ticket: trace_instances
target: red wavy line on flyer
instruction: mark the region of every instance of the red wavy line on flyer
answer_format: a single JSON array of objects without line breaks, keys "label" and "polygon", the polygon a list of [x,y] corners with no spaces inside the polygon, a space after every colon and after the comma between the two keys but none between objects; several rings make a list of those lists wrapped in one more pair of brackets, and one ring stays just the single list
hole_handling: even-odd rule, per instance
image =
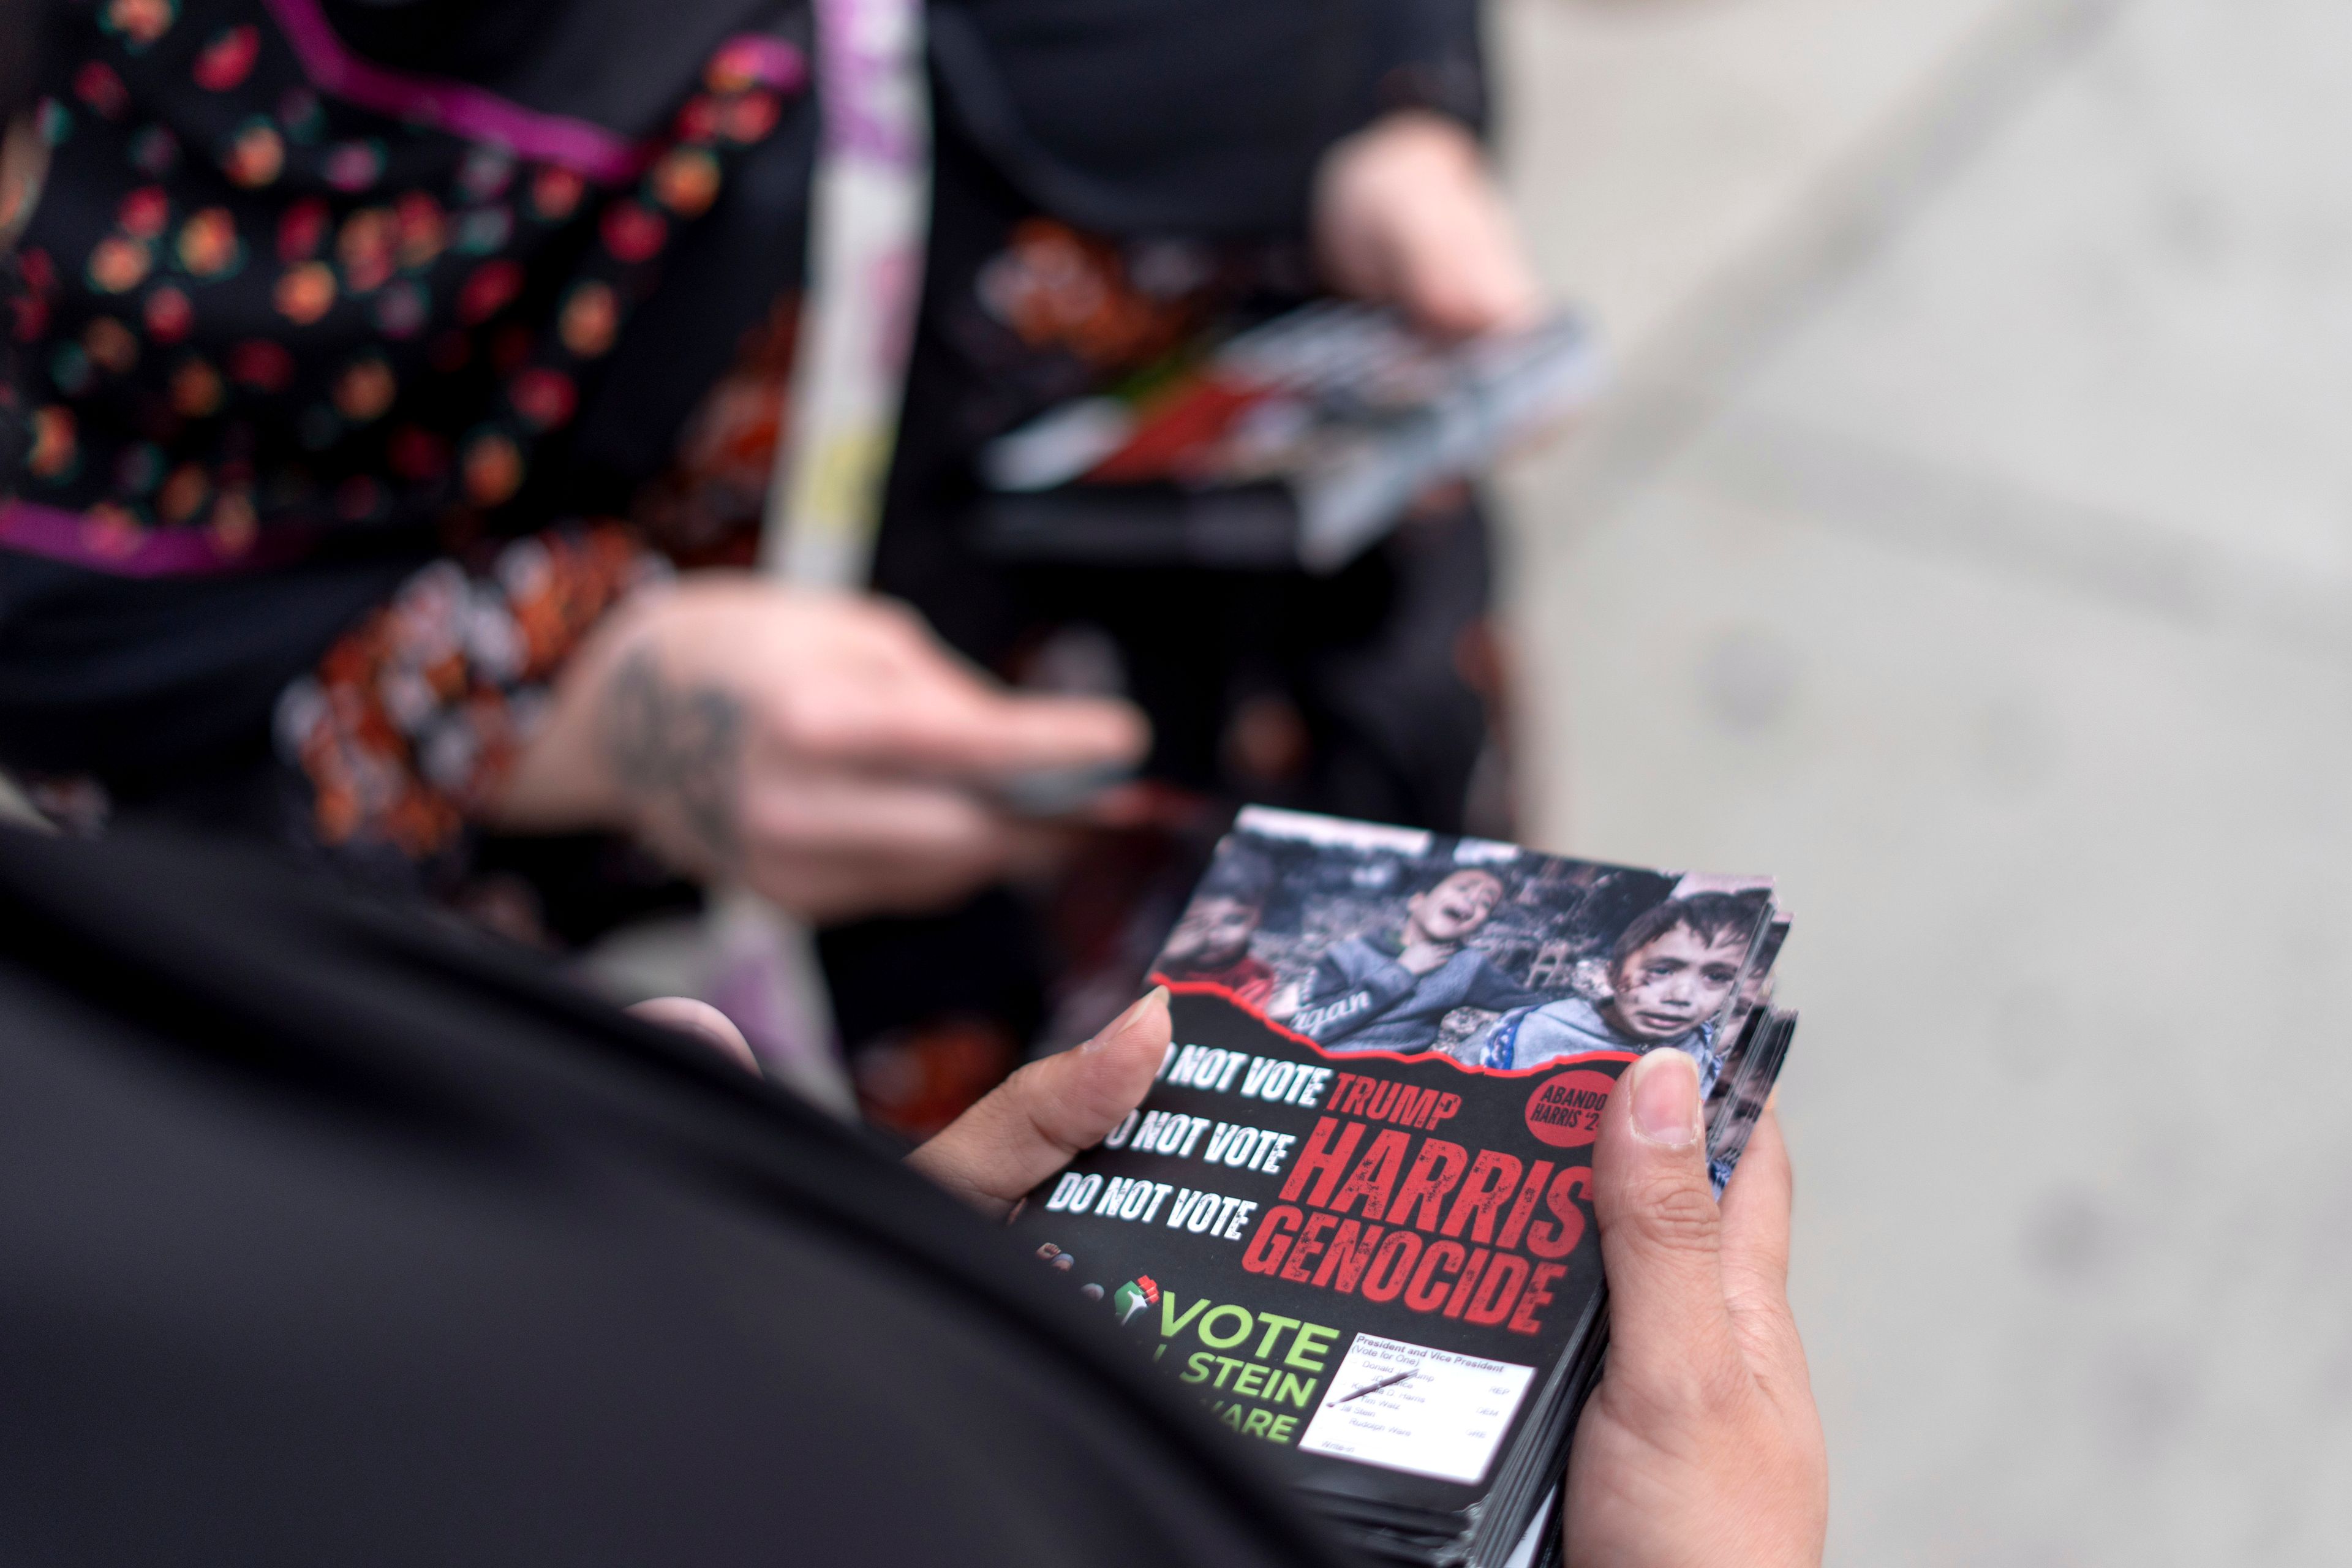
[{"label": "red wavy line on flyer", "polygon": [[1150,977],[1152,983],[1166,985],[1173,994],[1219,996],[1282,1037],[1333,1062],[1387,1060],[1411,1065],[1440,1060],[1461,1071],[1484,1078],[1524,1077],[1551,1073],[1570,1064],[1606,1061],[1631,1063],[1639,1059],[1641,1052],[1601,1050],[1564,1055],[1527,1068],[1491,1068],[1465,1063],[1442,1051],[1406,1053],[1382,1050],[1335,1051],[1267,1016],[1263,1010],[1241,999],[1232,989],[1215,983],[1174,981],[1155,971]]}]

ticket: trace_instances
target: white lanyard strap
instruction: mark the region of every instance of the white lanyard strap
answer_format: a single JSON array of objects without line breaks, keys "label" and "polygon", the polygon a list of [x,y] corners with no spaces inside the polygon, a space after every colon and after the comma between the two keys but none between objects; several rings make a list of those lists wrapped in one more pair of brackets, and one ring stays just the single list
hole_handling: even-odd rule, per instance
[{"label": "white lanyard strap", "polygon": [[[868,583],[919,304],[930,195],[930,122],[920,0],[814,0],[816,72],[822,123],[811,201],[811,239],[783,437],[779,440],[765,505],[760,559],[763,570],[806,587],[855,592]],[[768,1071],[843,1116],[855,1115],[855,1098],[837,1055],[822,970],[807,927],[767,900],[740,889],[713,891],[706,928],[710,966],[703,994],[740,1026]]]},{"label": "white lanyard strap", "polygon": [[868,581],[919,304],[930,195],[930,121],[921,0],[815,0],[816,63],[822,128],[813,189],[808,274],[795,347],[787,436],[778,445],[761,542],[761,566],[807,586],[855,590]]}]

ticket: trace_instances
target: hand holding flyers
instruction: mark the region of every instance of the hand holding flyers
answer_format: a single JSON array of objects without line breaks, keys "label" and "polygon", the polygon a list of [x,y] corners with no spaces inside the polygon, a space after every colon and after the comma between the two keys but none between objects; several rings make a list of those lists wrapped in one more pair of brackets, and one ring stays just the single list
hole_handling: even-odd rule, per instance
[{"label": "hand holding flyers", "polygon": [[[1600,1375],[1610,1313],[1619,1334],[1568,1496],[1568,1536],[1585,1564],[1736,1561],[1799,1568],[1820,1543],[1820,1440],[1777,1273],[1786,1237],[1785,1165],[1735,1189],[1723,1229],[1712,1184],[1732,1173],[1782,1061],[1796,1019],[1769,1005],[1769,976],[1787,921],[1766,879],[1566,861],[1505,844],[1252,807],[1242,813],[1156,967],[1173,1008],[1152,1039],[1174,1038],[1139,1106],[1035,1191],[1015,1228],[1099,1301],[1122,1279],[1152,1282],[1159,1308],[1112,1299],[1115,1314],[1160,1365],[1345,1535],[1384,1557],[1473,1568],[1519,1568],[1562,1528],[1552,1515],[1576,1415]],[[1046,1149],[1027,1165],[1040,1179],[1062,1162]]]},{"label": "hand holding flyers", "polygon": [[1821,1562],[1827,1520],[1827,1460],[1800,1339],[1785,1297],[1791,1191],[1789,1162],[1774,1115],[1765,1111],[1719,1209],[1710,1194],[1695,1070],[1680,1052],[1654,1052],[1623,1076],[1605,1111],[1594,1155],[1595,1205],[1612,1299],[1612,1349],[1605,1372],[1580,1420],[1570,1453],[1566,1521],[1568,1562],[1579,1568],[1643,1568],[1694,1562],[1736,1562],[1755,1568],[1807,1568]]},{"label": "hand holding flyers", "polygon": [[1098,1142],[1143,1100],[1167,1055],[1171,1036],[1168,991],[1157,986],[1088,1043],[1025,1066],[908,1157],[908,1163],[935,1182],[992,1216],[1002,1216],[1025,1194],[1061,1169],[1078,1151]]}]

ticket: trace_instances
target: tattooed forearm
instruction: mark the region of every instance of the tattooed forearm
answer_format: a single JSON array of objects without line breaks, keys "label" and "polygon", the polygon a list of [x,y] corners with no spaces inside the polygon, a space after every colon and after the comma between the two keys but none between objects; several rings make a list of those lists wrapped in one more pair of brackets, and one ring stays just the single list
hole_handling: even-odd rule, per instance
[{"label": "tattooed forearm", "polygon": [[735,694],[718,685],[677,685],[667,679],[650,651],[632,653],[614,673],[607,692],[603,728],[604,755],[621,789],[666,825],[673,825],[696,852],[720,865],[735,858],[743,728],[742,706]]}]

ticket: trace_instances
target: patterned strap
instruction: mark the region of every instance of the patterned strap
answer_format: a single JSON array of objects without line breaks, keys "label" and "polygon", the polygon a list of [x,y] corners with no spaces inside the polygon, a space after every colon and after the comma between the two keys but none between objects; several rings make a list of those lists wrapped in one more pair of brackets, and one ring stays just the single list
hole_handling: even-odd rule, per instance
[{"label": "patterned strap", "polygon": [[[761,542],[764,569],[807,587],[856,592],[868,581],[914,335],[930,199],[929,119],[920,0],[815,0],[816,75],[824,124],[812,197],[810,255],[790,398],[791,427],[778,446]],[[714,958],[703,994],[740,1026],[767,1069],[819,1103],[853,1116],[856,1106],[832,1040],[835,1030],[810,931],[794,917],[744,889],[719,892],[710,901],[705,939]]]},{"label": "patterned strap", "polygon": [[779,444],[761,560],[766,568],[809,586],[856,590],[869,574],[914,334],[930,199],[929,119],[920,0],[816,0],[816,68],[824,130],[813,195],[810,264],[793,376],[790,437]]}]

